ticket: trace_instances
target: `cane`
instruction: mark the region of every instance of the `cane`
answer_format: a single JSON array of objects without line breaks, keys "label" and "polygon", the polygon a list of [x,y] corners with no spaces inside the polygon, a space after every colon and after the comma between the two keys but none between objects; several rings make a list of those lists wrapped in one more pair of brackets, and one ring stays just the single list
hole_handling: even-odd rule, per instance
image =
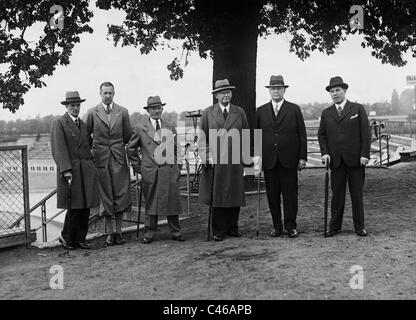
[{"label": "cane", "polygon": [[259,235],[259,222],[260,204],[260,193],[261,175],[261,169],[258,176],[257,197],[257,219],[256,224],[257,222],[256,233],[257,238]]},{"label": "cane", "polygon": [[[216,166],[212,165],[212,172],[211,183],[210,188],[211,186],[210,193],[210,204],[209,208],[208,227],[208,232],[207,236],[209,242],[211,237],[212,220],[212,216],[213,198],[214,178],[215,176],[215,167]],[[208,165],[207,168],[209,168]]]},{"label": "cane", "polygon": [[329,184],[329,163],[327,160],[326,164],[325,179],[325,192],[324,211],[324,237],[328,236],[327,235],[327,225],[328,207],[328,196],[329,190],[328,192]]},{"label": "cane", "polygon": [[137,188],[139,181],[138,175],[136,172],[136,180],[137,184],[136,189],[136,198],[138,202],[138,211],[137,226],[136,237],[138,240],[139,236],[139,231],[140,217],[141,209],[142,197],[143,183],[141,179],[140,184],[140,193],[138,193]]}]

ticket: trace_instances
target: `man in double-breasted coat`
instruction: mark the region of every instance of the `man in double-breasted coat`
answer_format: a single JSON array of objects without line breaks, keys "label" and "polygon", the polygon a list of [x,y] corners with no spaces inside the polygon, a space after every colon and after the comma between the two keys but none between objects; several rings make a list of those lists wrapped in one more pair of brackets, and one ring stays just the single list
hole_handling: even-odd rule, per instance
[{"label": "man in double-breasted coat", "polygon": [[[146,201],[145,212],[145,233],[143,241],[146,245],[152,242],[156,233],[158,216],[166,216],[173,240],[184,241],[179,224],[179,214],[182,214],[180,199],[179,181],[180,175],[180,166],[177,161],[176,129],[172,127],[161,120],[164,105],[159,96],[152,96],[148,98],[147,104],[144,108],[149,112],[149,117],[144,117],[136,128],[134,128],[132,136],[128,144],[128,153],[134,173],[141,173],[143,184],[143,193]],[[141,152],[141,159],[138,153],[139,149]]]},{"label": "man in double-breasted coat", "polygon": [[[245,206],[244,171],[242,153],[242,130],[250,128],[244,111],[241,107],[231,104],[232,92],[235,87],[230,85],[228,79],[217,80],[213,92],[219,102],[205,109],[202,115],[200,125],[200,136],[198,140],[198,151],[206,164],[201,173],[199,188],[199,200],[203,203],[212,206],[212,222],[213,240],[222,241],[226,235],[240,237],[241,235],[238,229],[238,223],[240,207]],[[239,139],[229,138],[234,135],[239,135]],[[251,164],[251,159],[246,164]]]},{"label": "man in double-breasted coat", "polygon": [[[113,85],[109,82],[104,82],[100,87],[100,94],[103,102],[88,110],[86,123],[93,138],[93,147],[92,149],[99,180],[99,188],[100,196],[104,209],[103,214],[105,218],[107,228],[109,233],[105,244],[107,246],[126,243],[123,239],[121,230],[123,213],[131,208],[130,179],[130,174],[127,162],[126,150],[126,146],[131,136],[131,129],[129,115],[127,109],[113,102],[113,98],[115,93]],[[116,227],[116,232],[114,232],[112,220],[113,215],[115,217]]]},{"label": "man in double-breasted coat", "polygon": [[256,127],[262,130],[262,147],[263,153],[261,161],[264,172],[267,196],[272,218],[274,228],[270,234],[273,238],[281,235],[283,227],[281,219],[281,194],[283,199],[284,225],[289,237],[293,238],[298,236],[296,219],[298,210],[298,170],[302,170],[305,166],[307,159],[307,143],[305,123],[299,106],[284,99],[284,94],[287,87],[285,84],[282,75],[271,76],[269,85],[268,86],[271,98],[271,101],[259,107],[256,113]]},{"label": "man in double-breasted coat", "polygon": [[90,209],[99,205],[99,197],[96,191],[97,187],[97,176],[91,152],[91,138],[88,134],[87,128],[84,122],[78,117],[80,110],[80,103],[85,101],[85,99],[80,99],[78,91],[66,92],[66,100],[61,102],[67,108],[67,112],[53,121],[51,127],[51,146],[52,154],[57,166],[57,208],[68,209],[66,214],[63,228],[59,240],[65,248],[70,249],[80,248],[85,250],[90,248],[85,241],[88,229],[88,221]]},{"label": "man in double-breasted coat", "polygon": [[322,112],[318,135],[323,164],[330,164],[331,174],[331,187],[332,191],[331,210],[331,219],[327,236],[333,236],[341,231],[342,221],[345,203],[346,184],[348,182],[351,198],[353,221],[355,232],[360,236],[367,236],[367,231],[364,227],[364,212],[363,201],[364,167],[369,161],[370,146],[371,144],[370,128],[368,118],[363,105],[351,102],[346,99],[346,91],[349,85],[344,83],[342,77],[332,77],[326,89],[329,92],[334,103]]}]

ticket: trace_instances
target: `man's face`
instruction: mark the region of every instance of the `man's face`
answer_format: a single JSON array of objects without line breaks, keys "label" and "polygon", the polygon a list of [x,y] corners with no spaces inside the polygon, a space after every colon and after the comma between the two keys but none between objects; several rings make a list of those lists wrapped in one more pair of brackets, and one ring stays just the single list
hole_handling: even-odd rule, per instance
[{"label": "man's face", "polygon": [[345,99],[345,95],[346,91],[344,88],[340,87],[333,87],[335,88],[331,88],[329,92],[334,103],[338,104],[342,103]]},{"label": "man's face", "polygon": [[100,94],[103,103],[106,104],[110,104],[113,102],[113,98],[115,93],[114,88],[111,86],[103,86],[101,89]]},{"label": "man's face", "polygon": [[147,108],[147,112],[148,112],[150,117],[155,120],[159,120],[161,118],[163,110],[163,107],[161,106],[157,106],[159,107],[151,107]]},{"label": "man's face", "polygon": [[280,102],[283,98],[285,92],[285,88],[283,87],[270,87],[269,90],[270,95],[272,100],[276,102]]},{"label": "man's face", "polygon": [[80,103],[71,103],[66,105],[67,111],[69,114],[76,118],[79,115],[80,111]]},{"label": "man's face", "polygon": [[230,90],[224,90],[219,92],[215,95],[220,104],[224,105],[225,106],[229,104],[231,100],[232,96],[232,91]]}]

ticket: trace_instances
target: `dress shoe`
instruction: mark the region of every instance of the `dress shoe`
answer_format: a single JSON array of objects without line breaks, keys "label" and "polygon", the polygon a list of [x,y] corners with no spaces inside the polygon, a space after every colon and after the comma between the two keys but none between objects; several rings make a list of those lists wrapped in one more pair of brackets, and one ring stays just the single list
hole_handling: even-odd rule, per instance
[{"label": "dress shoe", "polygon": [[213,238],[214,241],[223,241],[224,239],[224,238],[220,236],[214,235]]},{"label": "dress shoe", "polygon": [[298,233],[296,229],[290,229],[289,228],[288,233],[289,238],[293,238],[298,237]]},{"label": "dress shoe", "polygon": [[75,250],[75,248],[72,244],[68,242],[61,236],[59,236],[58,240],[66,250]]},{"label": "dress shoe", "polygon": [[228,233],[229,236],[236,237],[240,237],[243,235],[238,231],[232,231]]},{"label": "dress shoe", "polygon": [[122,245],[126,243],[126,241],[122,238],[122,234],[120,233],[115,233],[114,236],[114,244],[117,245]]},{"label": "dress shoe", "polygon": [[182,235],[178,235],[180,236],[172,236],[172,238],[173,240],[182,242],[185,241],[185,240]]},{"label": "dress shoe", "polygon": [[114,234],[110,233],[112,234],[108,234],[107,238],[105,242],[105,247],[112,246],[115,244],[115,239]]},{"label": "dress shoe", "polygon": [[325,237],[332,237],[339,233],[339,230],[330,230],[326,232]]},{"label": "dress shoe", "polygon": [[143,243],[145,244],[149,244],[154,240],[152,238],[144,237],[143,239]]},{"label": "dress shoe", "polygon": [[86,250],[90,250],[91,248],[91,246],[84,242],[85,243],[74,243],[74,246],[78,248]]},{"label": "dress shoe", "polygon": [[358,231],[356,231],[356,234],[360,236],[367,236],[368,234],[368,232],[364,229]]},{"label": "dress shoe", "polygon": [[282,231],[278,229],[273,229],[273,230],[270,234],[271,237],[279,237],[282,233]]}]

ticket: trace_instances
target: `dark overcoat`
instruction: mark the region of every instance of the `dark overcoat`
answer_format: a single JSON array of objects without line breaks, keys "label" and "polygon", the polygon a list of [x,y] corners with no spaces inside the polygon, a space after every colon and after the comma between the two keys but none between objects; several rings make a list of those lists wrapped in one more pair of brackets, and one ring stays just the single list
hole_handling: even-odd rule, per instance
[{"label": "dark overcoat", "polygon": [[87,128],[84,122],[80,121],[80,129],[74,122],[66,112],[64,115],[54,120],[51,126],[51,146],[52,154],[57,166],[57,208],[67,209],[68,197],[68,185],[62,174],[66,171],[71,170],[72,174],[71,197],[71,209],[93,208],[99,206],[99,197],[97,185],[97,176],[91,152],[91,138],[88,134]]},{"label": "dark overcoat", "polygon": [[[177,161],[177,140],[175,128],[167,125],[164,121],[161,121],[161,127],[162,131],[159,135],[155,135],[156,131],[150,122],[149,117],[144,117],[136,128],[134,128],[132,136],[128,144],[128,153],[130,162],[135,172],[140,172],[143,180],[143,192],[146,202],[145,213],[149,215],[165,215],[163,216],[177,215],[182,213],[181,207],[179,183],[180,173],[180,167]],[[139,157],[138,151],[141,152],[142,158]]]},{"label": "dark overcoat", "polygon": [[[244,165],[242,155],[242,129],[249,129],[249,125],[244,111],[241,107],[231,104],[226,122],[220,108],[218,103],[205,109],[201,117],[200,128],[201,133],[198,142],[198,152],[205,159],[207,158],[206,154],[209,152],[216,163],[213,170],[211,166],[205,166],[201,173],[199,188],[199,201],[205,204],[211,205],[211,191],[212,193],[212,206],[217,207],[236,207],[245,206],[245,191],[243,174],[244,170]],[[210,129],[219,130],[223,129],[219,134],[219,138],[214,141],[210,141]],[[240,150],[238,159],[232,158],[233,152],[233,146],[235,149],[238,142]],[[234,140],[228,137],[232,135],[232,129],[240,135],[240,140]],[[224,155],[228,155],[228,164],[221,164]],[[229,143],[224,143],[226,139]],[[251,160],[246,164],[250,164]],[[212,174],[214,169],[214,175]]]},{"label": "dark overcoat", "polygon": [[331,158],[330,164],[336,168],[339,166],[342,158],[346,165],[352,167],[360,167],[360,157],[370,158],[370,149],[371,141],[370,130],[368,118],[364,107],[360,104],[347,101],[339,118],[336,108],[334,104],[323,111],[318,132],[318,138],[322,155],[329,154]]}]

